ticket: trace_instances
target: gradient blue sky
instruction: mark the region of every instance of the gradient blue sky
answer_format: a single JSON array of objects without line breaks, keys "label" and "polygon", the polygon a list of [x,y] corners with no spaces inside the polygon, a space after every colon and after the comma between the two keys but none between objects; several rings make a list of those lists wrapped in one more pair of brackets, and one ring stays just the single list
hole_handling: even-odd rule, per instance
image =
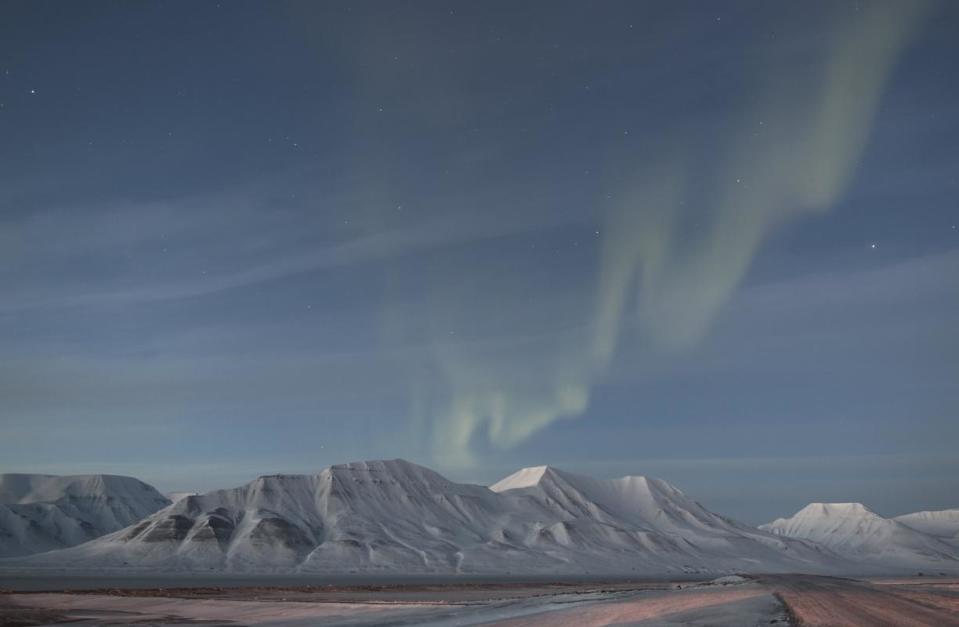
[{"label": "gradient blue sky", "polygon": [[884,2],[415,2],[4,2],[0,17],[0,471],[105,472],[135,475],[168,491],[234,486],[263,473],[312,471],[343,461],[403,456],[458,479],[488,483],[522,466],[548,464],[597,476],[649,474],[665,478],[719,512],[755,522],[790,513],[810,501],[863,501],[883,514],[959,506],[959,114],[959,4]]}]

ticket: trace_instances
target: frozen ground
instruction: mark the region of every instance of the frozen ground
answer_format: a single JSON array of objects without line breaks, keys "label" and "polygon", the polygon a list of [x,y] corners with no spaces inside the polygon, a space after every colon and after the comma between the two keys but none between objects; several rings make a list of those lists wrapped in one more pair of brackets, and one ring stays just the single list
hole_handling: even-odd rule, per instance
[{"label": "frozen ground", "polygon": [[396,586],[229,587],[221,588],[99,590],[83,592],[12,592],[0,595],[0,625],[128,625],[132,624],[171,625],[196,624],[300,627],[310,625],[501,625],[505,626],[562,625],[730,626],[787,625],[858,627],[889,625],[920,627],[959,625],[959,581],[932,578],[890,579],[869,581],[798,575],[779,575],[748,579],[726,577],[710,582],[571,583],[418,585]]},{"label": "frozen ground", "polygon": [[36,624],[133,624],[168,625],[197,623],[269,626],[344,625],[466,625],[489,624],[516,625],[590,625],[611,624],[668,625],[768,625],[785,621],[785,611],[771,591],[752,581],[729,580],[715,584],[690,583],[542,584],[359,587],[336,589],[224,588],[201,588],[189,590],[135,590],[88,593],[13,593],[0,596],[0,608],[7,620],[32,621]]}]

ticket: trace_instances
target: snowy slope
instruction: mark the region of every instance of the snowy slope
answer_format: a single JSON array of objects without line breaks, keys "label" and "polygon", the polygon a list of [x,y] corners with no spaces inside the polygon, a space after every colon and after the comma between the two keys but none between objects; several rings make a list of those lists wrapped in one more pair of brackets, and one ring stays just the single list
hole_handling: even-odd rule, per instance
[{"label": "snowy slope", "polygon": [[805,542],[783,538],[741,525],[707,511],[665,482],[639,477],[599,481],[546,468],[523,470],[490,488],[451,482],[431,470],[400,460],[363,462],[333,466],[315,475],[264,476],[242,487],[183,498],[137,524],[84,545],[31,558],[26,562],[33,566],[124,568],[250,572],[472,573],[549,573],[672,574],[686,572],[796,571],[831,572],[845,565],[835,554]]},{"label": "snowy slope", "polygon": [[490,538],[490,530],[512,516],[498,496],[483,486],[454,484],[433,471],[401,460],[364,462],[333,466],[316,475],[281,475],[261,477],[244,486],[181,499],[138,524],[85,545],[50,556],[42,563],[95,564],[106,566],[132,565],[176,569],[221,569],[233,571],[400,572],[454,572],[509,561],[512,554],[518,563],[532,564],[521,551]]},{"label": "snowy slope", "polygon": [[925,511],[899,516],[893,519],[913,529],[939,538],[954,545],[959,547],[959,509],[950,509],[937,511]]},{"label": "snowy slope", "polygon": [[641,476],[631,476],[609,480],[600,480],[565,472],[551,467],[526,468],[493,485],[491,489],[510,500],[514,509],[537,510],[540,519],[558,521],[543,529],[544,533],[575,548],[588,545],[599,558],[599,568],[606,561],[619,559],[625,566],[643,564],[641,569],[666,570],[679,566],[684,572],[697,572],[704,568],[720,571],[830,571],[844,566],[836,555],[806,542],[781,538],[734,521],[711,512],[665,481]]},{"label": "snowy slope", "polygon": [[810,540],[825,546],[846,557],[864,565],[887,564],[900,566],[900,570],[913,569],[937,569],[955,572],[959,567],[959,557],[953,547],[932,536],[912,528],[898,521],[881,517],[860,503],[812,503],[787,519],[779,519],[760,528],[783,536]]},{"label": "snowy slope", "polygon": [[31,474],[1,474],[0,479],[0,557],[25,555],[72,546],[123,528],[168,505],[169,501],[149,485],[130,477],[102,475],[58,476]]}]

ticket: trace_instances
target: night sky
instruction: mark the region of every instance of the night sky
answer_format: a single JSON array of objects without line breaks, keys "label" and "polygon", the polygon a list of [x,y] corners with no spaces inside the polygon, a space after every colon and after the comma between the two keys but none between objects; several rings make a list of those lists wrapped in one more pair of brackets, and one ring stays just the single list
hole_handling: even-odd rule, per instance
[{"label": "night sky", "polygon": [[791,513],[810,501],[862,501],[883,515],[959,506],[959,3],[890,2],[55,2],[2,0],[0,21],[0,471],[133,474],[167,491],[231,487],[270,472],[314,472],[331,463],[402,456],[460,480],[488,483],[522,466],[545,464],[602,477],[644,473],[665,478],[715,510],[754,523]]}]

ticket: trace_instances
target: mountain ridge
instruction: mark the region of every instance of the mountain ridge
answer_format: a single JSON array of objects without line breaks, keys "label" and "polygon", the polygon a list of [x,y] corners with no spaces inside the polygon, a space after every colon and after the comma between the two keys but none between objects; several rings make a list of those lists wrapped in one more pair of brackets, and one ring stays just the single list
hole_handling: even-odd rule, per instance
[{"label": "mountain ridge", "polygon": [[[895,521],[884,519],[861,504],[812,503],[795,515],[807,524],[829,519],[847,536],[850,525],[871,530],[865,549],[836,536],[824,539],[794,532],[782,518],[758,529],[711,511],[665,480],[639,475],[600,480],[549,466],[524,467],[490,486],[453,482],[434,470],[400,459],[338,463],[313,474],[265,474],[241,486],[185,496],[123,528],[75,547],[0,562],[2,567],[198,572],[440,574],[566,574],[653,575],[797,572],[836,574],[906,573],[935,564],[959,573],[959,560],[936,552],[947,544]],[[889,542],[894,550],[874,551],[876,542]]]},{"label": "mountain ridge", "polygon": [[238,487],[183,498],[131,526],[83,545],[27,559],[27,565],[113,568],[140,567],[174,570],[289,572],[526,573],[721,573],[751,570],[820,570],[839,559],[803,541],[778,538],[710,512],[663,480],[634,477],[603,481],[551,468],[519,471],[525,479],[499,482],[492,487],[456,483],[427,468],[402,460],[376,460],[333,465],[314,475],[266,475]]},{"label": "mountain ridge", "polygon": [[135,478],[118,475],[55,475],[20,473],[0,474],[0,557],[20,556],[74,546],[125,527],[171,503],[151,486]]},{"label": "mountain ridge", "polygon": [[893,519],[916,530],[939,538],[954,545],[959,546],[959,508],[942,510],[921,511],[898,516]]},{"label": "mountain ridge", "polygon": [[952,547],[935,537],[912,528],[896,519],[882,517],[861,503],[811,503],[788,518],[779,518],[758,528],[786,537],[810,540],[850,559],[864,564],[894,562],[915,570],[944,568],[950,570],[959,569],[959,556]]}]

